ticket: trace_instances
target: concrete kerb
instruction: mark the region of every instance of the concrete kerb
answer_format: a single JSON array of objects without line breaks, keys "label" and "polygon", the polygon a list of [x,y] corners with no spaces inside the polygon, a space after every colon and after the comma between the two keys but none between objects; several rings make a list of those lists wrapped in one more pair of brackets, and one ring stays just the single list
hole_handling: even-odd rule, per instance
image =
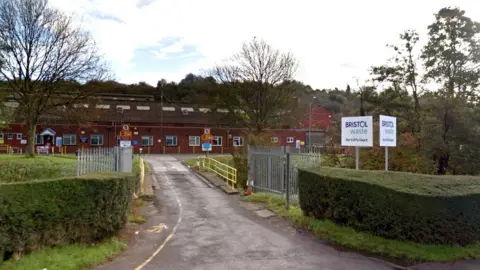
[{"label": "concrete kerb", "polygon": [[219,188],[227,194],[229,195],[233,195],[238,194],[238,190],[233,189],[224,181],[220,179],[218,181],[214,181],[211,179],[205,174],[192,168],[192,167],[188,165],[182,161],[182,164],[186,166],[193,174],[204,182],[208,184],[207,185],[211,187],[215,187]]},{"label": "concrete kerb", "polygon": [[199,179],[202,181],[211,188],[212,188],[215,186],[211,183],[201,175],[195,170],[193,169],[187,164],[183,161],[180,162],[189,169],[189,171]]}]

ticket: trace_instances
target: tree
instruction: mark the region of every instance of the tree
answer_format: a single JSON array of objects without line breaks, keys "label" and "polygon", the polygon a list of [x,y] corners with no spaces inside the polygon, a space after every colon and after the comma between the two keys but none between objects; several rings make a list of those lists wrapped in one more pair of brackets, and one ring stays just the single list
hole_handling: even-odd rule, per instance
[{"label": "tree", "polygon": [[297,61],[291,53],[283,53],[269,45],[266,41],[254,38],[252,41],[244,43],[240,51],[234,54],[227,63],[215,67],[208,72],[217,82],[221,83],[223,88],[217,91],[217,104],[227,108],[231,114],[241,121],[245,126],[254,130],[259,133],[273,122],[292,114],[292,106],[296,105],[295,93],[297,92],[296,83],[292,81],[297,68]]},{"label": "tree", "polygon": [[382,66],[372,67],[371,73],[374,75],[374,81],[383,82],[389,82],[392,89],[396,90],[398,98],[402,98],[408,95],[408,91],[412,92],[413,102],[413,116],[409,113],[410,125],[413,133],[420,132],[420,120],[421,116],[420,111],[420,105],[419,98],[421,93],[419,85],[420,80],[418,70],[416,46],[419,40],[419,36],[417,32],[413,30],[405,30],[400,36],[402,43],[401,45],[387,45],[394,50],[396,54],[387,64]]},{"label": "tree", "polygon": [[[422,53],[422,57],[425,61],[426,74],[425,80],[441,84],[442,88],[438,92],[430,110],[432,112],[429,122],[429,133],[437,131],[432,134],[423,134],[428,147],[426,152],[431,152],[437,164],[437,173],[444,174],[452,168],[452,160],[462,147],[469,145],[478,152],[478,145],[467,138],[465,134],[476,134],[472,130],[472,125],[476,125],[468,108],[473,106],[473,103],[478,101],[478,89],[480,81],[480,23],[473,21],[465,15],[464,11],[457,8],[443,8],[435,16],[435,22],[428,27],[429,39]],[[433,142],[435,144],[427,144]]]},{"label": "tree", "polygon": [[455,94],[472,101],[476,99],[479,84],[480,74],[480,23],[473,21],[465,15],[465,11],[455,8],[443,8],[435,15],[436,21],[428,27],[429,40],[422,53],[422,57],[425,61],[426,74],[424,79],[431,80],[437,83],[441,83],[446,95],[453,97]]},{"label": "tree", "polygon": [[7,92],[19,105],[16,115],[21,115],[27,123],[28,129],[28,142],[27,151],[28,155],[34,155],[35,128],[41,116],[60,107],[72,105],[76,101],[84,99],[91,95],[90,87],[82,87],[75,82],[83,83],[92,80],[103,80],[108,74],[108,70],[102,62],[95,44],[89,33],[77,27],[71,18],[48,6],[48,0],[3,0],[0,4],[0,43],[3,49],[0,53],[0,62],[3,63],[0,69],[0,80],[8,82]]}]

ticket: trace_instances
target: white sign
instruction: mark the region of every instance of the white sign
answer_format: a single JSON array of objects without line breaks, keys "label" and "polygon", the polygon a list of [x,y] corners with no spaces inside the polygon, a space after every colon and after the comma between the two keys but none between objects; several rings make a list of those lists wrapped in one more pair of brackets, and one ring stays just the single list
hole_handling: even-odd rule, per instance
[{"label": "white sign", "polygon": [[206,142],[202,144],[202,151],[212,151],[212,144],[208,142]]},{"label": "white sign", "polygon": [[296,140],[296,148],[299,149],[301,148],[301,141],[300,140]]},{"label": "white sign", "polygon": [[396,117],[380,115],[380,124],[379,122],[380,130],[380,137],[379,135],[380,142],[380,146],[391,147],[395,147],[396,145]]},{"label": "white sign", "polygon": [[372,116],[360,116],[358,117],[342,117],[341,136],[341,145],[344,146],[373,147],[373,121]]},{"label": "white sign", "polygon": [[127,140],[121,140],[120,143],[120,147],[130,147],[131,145],[131,141]]},{"label": "white sign", "polygon": [[210,134],[210,129],[208,128],[204,128],[204,134],[208,134],[206,135]]}]

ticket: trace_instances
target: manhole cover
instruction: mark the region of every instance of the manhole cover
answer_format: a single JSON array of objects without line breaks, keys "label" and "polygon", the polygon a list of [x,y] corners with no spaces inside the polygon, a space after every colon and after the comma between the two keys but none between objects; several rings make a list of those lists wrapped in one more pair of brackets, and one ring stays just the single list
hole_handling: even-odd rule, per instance
[{"label": "manhole cover", "polygon": [[272,212],[268,210],[264,209],[262,210],[255,211],[255,214],[263,218],[268,218],[276,215]]}]

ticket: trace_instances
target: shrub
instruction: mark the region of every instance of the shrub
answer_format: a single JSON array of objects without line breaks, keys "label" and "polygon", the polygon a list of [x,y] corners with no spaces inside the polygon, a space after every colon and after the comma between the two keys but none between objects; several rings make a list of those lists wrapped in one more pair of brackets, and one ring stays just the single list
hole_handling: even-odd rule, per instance
[{"label": "shrub", "polygon": [[305,215],[311,215],[319,219],[328,219],[338,224],[350,226],[359,230],[372,232],[376,235],[392,239],[408,240],[420,243],[445,244],[457,244],[466,245],[480,240],[480,217],[478,213],[480,205],[480,177],[439,176],[392,172],[387,173],[379,171],[361,171],[333,168],[319,168],[321,169],[300,170],[298,179],[299,183],[299,195],[300,205]]},{"label": "shrub", "polygon": [[74,178],[3,184],[0,184],[0,254],[7,252],[27,252],[41,247],[80,242],[88,243],[97,241],[113,235],[124,226],[132,199],[136,178],[134,174],[107,173],[97,173]]}]

